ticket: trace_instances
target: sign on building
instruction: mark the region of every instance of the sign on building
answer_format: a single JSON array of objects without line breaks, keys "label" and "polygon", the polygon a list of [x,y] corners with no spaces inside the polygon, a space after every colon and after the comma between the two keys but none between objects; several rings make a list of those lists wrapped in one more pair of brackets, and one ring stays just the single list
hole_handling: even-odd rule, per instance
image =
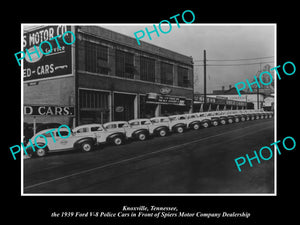
[{"label": "sign on building", "polygon": [[[26,53],[24,61],[24,81],[38,80],[48,78],[71,74],[72,74],[72,48],[74,48],[74,45],[66,45],[62,39],[62,35],[67,31],[71,31],[71,26],[59,25],[53,26],[47,26],[24,33],[23,38],[23,52],[26,48],[30,53],[35,51],[34,46],[39,46],[40,42],[47,41],[51,43],[52,49],[51,53],[46,55],[39,53],[40,57],[34,57],[35,53],[30,56],[35,59],[31,61]],[[70,33],[66,33],[64,36],[65,41],[69,43],[72,42],[72,36]],[[43,52],[50,52],[48,43],[41,46]],[[61,36],[50,40],[50,39],[59,35]]]}]

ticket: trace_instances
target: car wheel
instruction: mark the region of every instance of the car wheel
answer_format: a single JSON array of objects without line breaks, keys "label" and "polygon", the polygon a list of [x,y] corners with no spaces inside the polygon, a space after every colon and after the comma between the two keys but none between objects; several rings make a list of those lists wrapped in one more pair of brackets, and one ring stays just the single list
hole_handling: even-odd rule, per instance
[{"label": "car wheel", "polygon": [[81,150],[84,152],[88,152],[92,150],[92,144],[89,142],[87,141],[81,144]]},{"label": "car wheel", "polygon": [[143,141],[147,139],[147,137],[145,133],[141,133],[138,135],[138,139],[141,141]]},{"label": "car wheel", "polygon": [[228,123],[231,123],[229,124],[233,123],[233,120],[232,119],[228,119]]},{"label": "car wheel", "polygon": [[184,131],[183,127],[177,127],[176,129],[177,133],[183,133]]},{"label": "car wheel", "polygon": [[220,121],[222,125],[225,125],[226,123],[227,122],[223,119]]},{"label": "car wheel", "polygon": [[244,116],[243,118],[242,116],[241,121],[244,122],[245,120]]},{"label": "car wheel", "polygon": [[255,117],[251,117],[251,120],[255,120]]},{"label": "car wheel", "polygon": [[121,137],[114,137],[112,141],[114,145],[118,146],[122,144],[123,142],[123,141]]},{"label": "car wheel", "polygon": [[216,121],[214,121],[212,122],[213,126],[217,126],[218,124],[218,122]]},{"label": "car wheel", "polygon": [[163,129],[159,131],[159,136],[162,137],[166,136],[167,135],[167,131],[164,129]]},{"label": "car wheel", "polygon": [[36,155],[36,156],[40,157],[44,157],[45,156],[47,152],[45,148],[38,148],[35,153]]},{"label": "car wheel", "polygon": [[207,128],[209,126],[208,122],[205,122],[201,125],[205,128]]},{"label": "car wheel", "polygon": [[198,123],[195,123],[193,126],[194,131],[195,130],[198,130],[200,127]]},{"label": "car wheel", "polygon": [[236,118],[235,121],[237,124],[239,122],[239,118]]}]

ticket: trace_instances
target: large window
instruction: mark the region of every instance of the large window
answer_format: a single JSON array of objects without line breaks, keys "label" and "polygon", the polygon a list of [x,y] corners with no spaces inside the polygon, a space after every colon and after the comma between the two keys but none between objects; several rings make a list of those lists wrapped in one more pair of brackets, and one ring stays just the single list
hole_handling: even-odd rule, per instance
[{"label": "large window", "polygon": [[110,69],[108,65],[108,47],[94,43],[86,41],[85,44],[85,53],[86,51],[85,58],[85,70],[89,72],[99,73],[104,74],[108,74],[108,73]]},{"label": "large window", "polygon": [[190,79],[189,81],[188,70],[187,68],[179,67],[178,68],[178,86],[185,87],[191,87],[192,85]]},{"label": "large window", "polygon": [[80,124],[99,123],[103,124],[104,123],[109,121],[109,93],[105,92],[98,91],[84,90],[80,90],[79,93],[80,120]]},{"label": "large window", "polygon": [[166,84],[173,85],[173,65],[168,63],[161,62],[161,82],[162,84]]},{"label": "large window", "polygon": [[134,67],[134,56],[132,53],[126,52],[120,50],[116,50],[116,76],[133,79],[134,77],[135,68]]},{"label": "large window", "polygon": [[155,80],[155,61],[156,60],[141,56],[140,59],[140,78],[141,80],[154,82]]}]

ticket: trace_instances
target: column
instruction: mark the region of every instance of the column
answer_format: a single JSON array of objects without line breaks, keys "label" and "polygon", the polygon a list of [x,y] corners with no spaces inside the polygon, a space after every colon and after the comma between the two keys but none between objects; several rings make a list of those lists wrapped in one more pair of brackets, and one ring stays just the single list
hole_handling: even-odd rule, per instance
[{"label": "column", "polygon": [[155,109],[155,117],[157,117],[161,115],[161,105],[159,104],[158,103]]}]

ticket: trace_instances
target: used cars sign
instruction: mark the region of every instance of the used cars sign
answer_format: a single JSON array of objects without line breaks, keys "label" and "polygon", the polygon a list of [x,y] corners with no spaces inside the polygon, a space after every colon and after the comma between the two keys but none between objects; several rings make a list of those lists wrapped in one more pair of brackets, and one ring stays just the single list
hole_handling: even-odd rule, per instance
[{"label": "used cars sign", "polygon": [[45,116],[70,116],[74,115],[74,107],[66,106],[45,106],[47,105],[39,106],[30,106],[26,105],[28,106],[24,106],[24,115],[28,115]]}]

